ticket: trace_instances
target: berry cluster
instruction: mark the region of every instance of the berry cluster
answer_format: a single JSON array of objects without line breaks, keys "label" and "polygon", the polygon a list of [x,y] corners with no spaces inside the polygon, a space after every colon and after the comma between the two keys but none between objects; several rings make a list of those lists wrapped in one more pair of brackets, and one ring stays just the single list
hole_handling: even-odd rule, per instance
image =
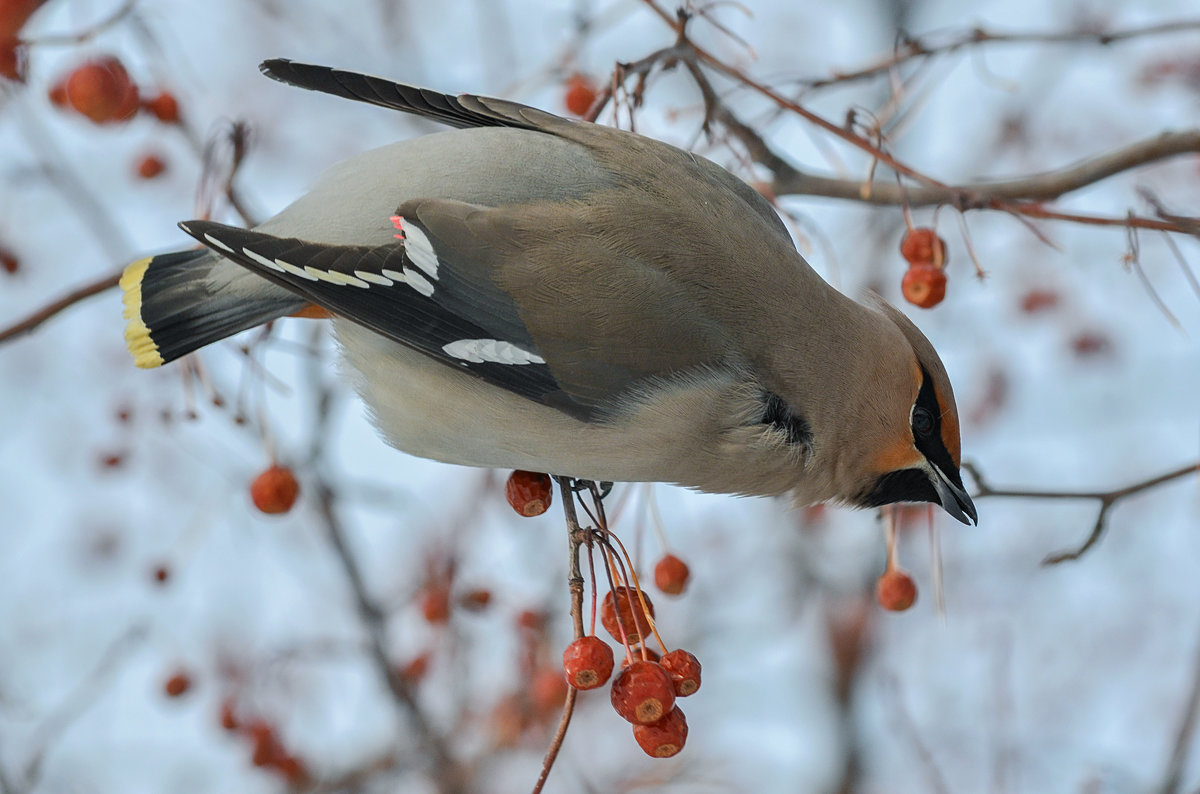
[{"label": "berry cluster", "polygon": [[945,270],[947,259],[945,242],[930,227],[908,228],[901,242],[900,253],[910,265],[902,280],[902,293],[907,301],[922,308],[931,308],[941,302],[945,296],[947,281]]},{"label": "berry cluster", "polygon": [[[688,734],[687,720],[675,700],[696,693],[701,683],[701,664],[693,654],[680,648],[668,652],[654,623],[655,611],[650,597],[640,586],[632,564],[620,540],[606,528],[599,499],[591,516],[599,527],[588,530],[587,548],[593,571],[592,631],[574,640],[563,652],[563,676],[570,687],[582,691],[600,688],[612,678],[616,661],[610,645],[595,634],[597,591],[593,551],[599,546],[610,588],[599,607],[601,625],[626,650],[621,670],[613,680],[610,693],[612,706],[617,713],[632,724],[635,741],[650,756],[660,758],[672,757],[682,750]],[[544,474],[517,470],[507,479],[506,496],[513,509],[523,517],[544,513],[551,501],[551,478]],[[678,595],[686,588],[690,574],[688,567],[676,554],[666,554],[655,564],[654,577],[657,588],[667,595]],[[652,636],[664,653],[660,655],[648,646]]]}]

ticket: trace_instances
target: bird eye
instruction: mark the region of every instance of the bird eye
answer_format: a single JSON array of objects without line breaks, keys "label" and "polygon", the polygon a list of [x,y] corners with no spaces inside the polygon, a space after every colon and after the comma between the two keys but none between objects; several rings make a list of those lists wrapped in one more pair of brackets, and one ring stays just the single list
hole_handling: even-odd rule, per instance
[{"label": "bird eye", "polygon": [[911,420],[912,429],[917,436],[927,436],[934,428],[934,418],[931,412],[923,407],[918,406],[913,409]]}]

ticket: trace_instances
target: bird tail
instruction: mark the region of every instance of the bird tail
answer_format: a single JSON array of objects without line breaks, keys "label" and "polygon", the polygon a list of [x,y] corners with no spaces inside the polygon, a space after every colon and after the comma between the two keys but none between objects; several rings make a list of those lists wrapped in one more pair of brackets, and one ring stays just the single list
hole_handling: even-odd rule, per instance
[{"label": "bird tail", "polygon": [[135,261],[126,268],[120,280],[127,323],[125,334],[127,345],[138,367],[153,368],[241,331],[304,309],[306,301],[206,249],[168,253]]}]

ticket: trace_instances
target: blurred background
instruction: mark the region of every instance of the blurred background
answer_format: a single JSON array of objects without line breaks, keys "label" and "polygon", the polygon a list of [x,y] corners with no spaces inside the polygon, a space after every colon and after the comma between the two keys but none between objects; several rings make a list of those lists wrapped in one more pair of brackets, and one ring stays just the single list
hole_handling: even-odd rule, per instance
[{"label": "blurred background", "polygon": [[[414,459],[384,446],[338,374],[324,322],[290,319],[211,347],[186,363],[139,372],[125,350],[118,291],[99,292],[0,347],[0,792],[528,791],[536,780],[561,702],[560,653],[571,637],[561,506],[535,519],[519,518],[504,501],[504,476]],[[1191,474],[1112,502],[1102,539],[1077,560],[1043,566],[1046,556],[1079,547],[1097,522],[1098,500],[980,497],[977,529],[920,508],[900,512],[900,557],[921,592],[911,611],[885,613],[873,597],[885,554],[878,514],[701,495],[668,486],[616,486],[609,515],[645,571],[664,553],[654,518],[693,576],[682,598],[654,595],[663,639],[693,651],[704,665],[704,687],[684,704],[691,730],[686,750],[666,762],[644,757],[603,691],[583,694],[547,792],[1197,791],[1200,772],[1191,720],[1200,666],[1200,500]],[[500,95],[565,114],[572,89],[608,86],[615,67],[672,45],[677,34],[646,3],[633,0],[247,1],[2,0],[0,32],[17,59],[0,85],[0,328],[8,327],[83,285],[101,285],[131,259],[190,244],[175,222],[203,215],[235,223],[268,217],[304,191],[324,167],[368,148],[436,129],[410,117],[286,87],[258,75],[263,58],[286,57],[365,71],[442,90]],[[951,373],[963,419],[964,458],[997,490],[1107,493],[1195,463],[1200,452],[1198,247],[1194,237],[980,211],[912,209],[913,224],[936,227],[948,244],[947,298],[928,311],[903,302],[902,208],[798,194],[777,197],[802,253],[827,280],[858,299],[873,288],[904,309],[934,342]],[[855,0],[836,4],[753,0],[698,6],[688,32],[711,54],[835,123],[881,119],[890,153],[927,176],[956,185],[1039,174],[1173,130],[1196,130],[1200,116],[1200,33],[1195,5],[1183,1]],[[705,136],[703,96],[684,68],[651,73],[632,121],[637,131],[690,147],[766,190],[771,178],[718,123]],[[1110,217],[1200,214],[1200,161],[1194,152],[1116,174],[1054,202],[1056,211]],[[871,158],[710,69],[721,99],[792,165],[847,181],[869,178]],[[52,102],[53,88],[85,60],[114,55],[147,101],[169,92],[178,107],[101,125]],[[302,493],[290,513],[265,516],[250,503],[249,483],[275,461],[294,470]],[[937,51],[853,81],[835,78],[891,59],[903,30]],[[1189,23],[1105,43],[1080,34]],[[1052,36],[972,41],[974,30]]]}]

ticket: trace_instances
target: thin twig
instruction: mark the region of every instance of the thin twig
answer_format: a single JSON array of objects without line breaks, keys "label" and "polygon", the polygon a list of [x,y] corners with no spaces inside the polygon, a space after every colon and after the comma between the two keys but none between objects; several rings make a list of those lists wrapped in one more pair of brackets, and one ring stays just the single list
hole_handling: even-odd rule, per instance
[{"label": "thin twig", "polygon": [[36,789],[44,760],[54,741],[62,736],[68,726],[82,715],[87,709],[105,690],[103,683],[126,657],[135,645],[146,637],[148,629],[140,624],[128,629],[111,642],[94,667],[67,696],[52,713],[45,718],[34,733],[34,737],[30,743],[35,749],[25,768],[23,776],[26,790]]},{"label": "thin twig", "polygon": [[[322,519],[326,535],[349,584],[354,602],[367,635],[369,656],[386,685],[402,719],[407,718],[434,767],[433,780],[443,794],[465,791],[464,770],[454,761],[442,739],[428,721],[416,700],[414,692],[389,658],[386,615],[370,594],[358,563],[351,550],[336,508],[336,495],[330,481],[317,471],[314,484],[318,512]],[[334,394],[327,381],[321,377],[319,361],[313,359],[310,370],[310,380],[317,385],[318,397],[316,405],[310,459],[320,461],[327,440],[333,428],[331,406]]]},{"label": "thin twig", "polygon": [[51,33],[24,40],[27,45],[46,45],[73,46],[90,41],[109,28],[114,26],[128,16],[135,8],[137,0],[127,0],[108,16],[93,24],[81,30],[70,33]]},{"label": "thin twig", "polygon": [[976,499],[990,497],[1065,500],[1097,500],[1100,504],[1100,509],[1090,534],[1083,544],[1075,550],[1059,552],[1048,556],[1043,560],[1043,565],[1050,565],[1077,559],[1097,543],[1103,534],[1109,511],[1119,501],[1129,496],[1200,471],[1200,463],[1193,463],[1130,485],[1107,491],[1042,491],[992,488],[971,462],[964,462],[963,467],[976,482],[977,491],[972,497]]},{"label": "thin twig", "polygon": [[0,344],[32,331],[58,314],[85,299],[117,286],[122,273],[118,271],[77,288],[58,299],[44,306],[25,318],[6,328],[0,329]]},{"label": "thin twig", "polygon": [[1200,29],[1200,20],[1185,19],[1113,31],[1086,30],[1058,32],[1021,32],[995,33],[979,27],[952,33],[945,40],[935,43],[930,41],[934,36],[924,36],[903,40],[892,53],[866,66],[849,71],[836,72],[833,76],[798,80],[799,84],[811,89],[857,81],[883,75],[897,66],[912,59],[948,53],[967,47],[991,44],[1036,43],[1091,43],[1105,46],[1139,37],[1186,32]]},{"label": "thin twig", "polygon": [[[568,477],[554,476],[559,489],[568,531],[569,550],[568,567],[568,582],[571,604],[571,614],[575,640],[584,637],[583,608],[584,581],[579,562],[579,550],[588,533],[579,526],[575,505],[576,488],[583,483],[577,483]],[[573,686],[568,688],[567,698],[555,733],[544,757],[542,768],[531,794],[540,794],[546,782],[561,749],[572,718],[578,692]]]},{"label": "thin twig", "polygon": [[900,690],[900,684],[894,675],[886,674],[883,678],[884,690],[890,701],[893,720],[903,735],[907,736],[915,751],[922,766],[925,770],[930,790],[939,794],[949,794],[950,791],[931,752],[922,740],[918,728],[905,708]]},{"label": "thin twig", "polygon": [[1200,713],[1200,654],[1198,654],[1194,668],[1189,697],[1181,717],[1175,743],[1168,763],[1160,794],[1178,794],[1184,769],[1187,763],[1197,724],[1197,718]]}]

